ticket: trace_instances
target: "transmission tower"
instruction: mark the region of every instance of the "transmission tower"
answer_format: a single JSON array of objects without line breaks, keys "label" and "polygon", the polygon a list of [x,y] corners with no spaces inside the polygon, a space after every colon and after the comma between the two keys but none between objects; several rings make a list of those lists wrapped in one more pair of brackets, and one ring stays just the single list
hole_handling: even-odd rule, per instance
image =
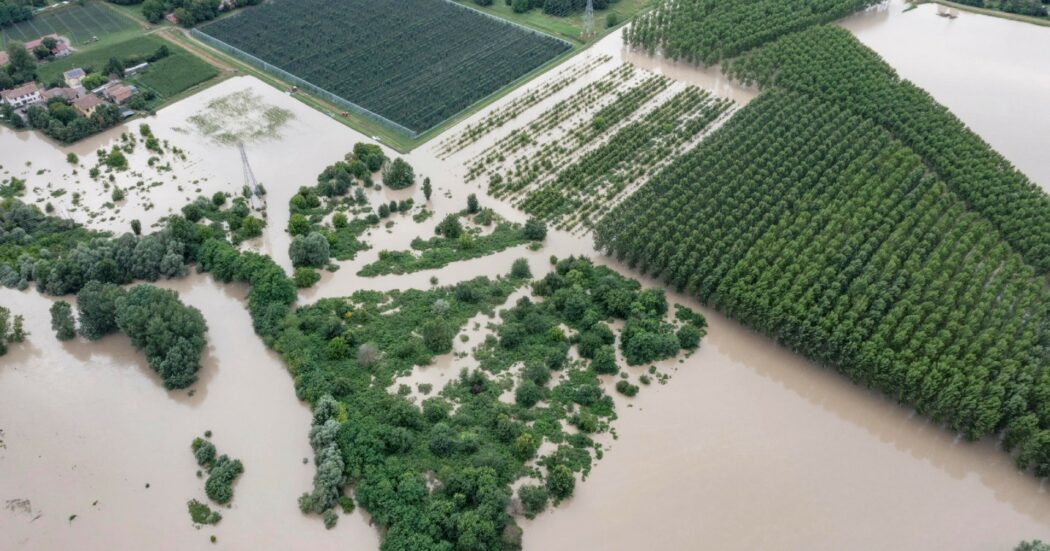
[{"label": "transmission tower", "polygon": [[251,193],[249,198],[252,209],[258,209],[256,198],[259,194],[259,187],[247,157],[243,141],[238,144],[243,165],[245,182],[245,186]]},{"label": "transmission tower", "polygon": [[583,24],[582,35],[585,40],[590,38],[594,35],[593,8],[593,0],[587,0],[585,11],[583,17]]}]

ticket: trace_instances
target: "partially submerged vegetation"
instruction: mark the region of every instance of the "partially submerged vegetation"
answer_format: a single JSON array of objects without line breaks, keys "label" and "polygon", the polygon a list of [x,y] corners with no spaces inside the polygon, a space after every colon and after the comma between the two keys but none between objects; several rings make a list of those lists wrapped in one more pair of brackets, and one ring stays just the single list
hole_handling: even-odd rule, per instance
[{"label": "partially submerged vegetation", "polygon": [[22,314],[17,314],[12,317],[11,312],[7,307],[0,306],[0,357],[7,353],[9,345],[23,342],[28,334],[24,328],[24,318]]},{"label": "partially submerged vegetation", "polygon": [[[380,251],[378,260],[363,267],[356,275],[368,277],[390,274],[402,274],[440,268],[451,263],[485,256],[531,242],[538,245],[545,238],[547,230],[542,222],[531,220],[525,225],[508,222],[489,209],[480,209],[475,200],[472,207],[458,213],[449,215],[436,226],[436,236],[426,240],[417,237],[411,244],[413,251]],[[485,231],[488,226],[494,226],[491,231]],[[464,221],[469,221],[470,225],[465,226]]]},{"label": "partially submerged vegetation", "polygon": [[[638,45],[663,48],[672,57],[708,62],[743,53],[739,59],[726,61],[730,75],[769,89],[691,152],[678,159],[602,220],[596,232],[597,245],[630,265],[695,296],[790,347],[836,368],[856,381],[878,390],[972,440],[996,433],[1019,466],[1050,477],[1050,418],[1047,414],[1047,309],[1050,297],[1044,280],[1050,261],[1050,199],[925,92],[898,77],[892,69],[843,29],[821,26],[791,34],[791,19],[767,14],[757,27],[777,31],[766,35],[715,35],[725,11],[744,17],[761,17],[743,3],[725,2],[704,13],[710,2],[694,0],[673,5],[697,13],[660,26],[655,15],[629,34]],[[686,35],[700,37],[691,48],[673,46]]]},{"label": "partially submerged vegetation", "polygon": [[134,346],[145,354],[149,365],[161,378],[166,388],[173,389],[185,388],[195,382],[200,365],[200,355],[204,348],[207,326],[198,309],[183,305],[174,291],[160,289],[148,284],[137,285],[126,291],[115,284],[90,280],[77,293],[78,318],[81,335],[90,340],[97,340],[118,330],[128,336]]},{"label": "partially submerged vegetation", "polygon": [[[620,369],[613,346],[617,336],[607,321],[627,318],[621,345],[631,363],[646,363],[674,356],[682,349],[678,334],[703,335],[704,319],[694,312],[668,319],[668,306],[661,291],[640,289],[639,284],[581,258],[558,261],[555,272],[532,285],[532,294],[545,300],[535,302],[524,295],[492,325],[493,333],[475,352],[480,368],[464,371],[436,395],[419,400],[395,389],[397,379],[451,351],[455,335],[476,314],[489,314],[527,281],[528,273],[516,267],[510,278],[480,278],[449,287],[389,292],[360,291],[345,299],[325,299],[296,310],[284,323],[273,344],[290,366],[299,396],[314,405],[314,429],[310,432],[317,468],[313,490],[299,500],[304,512],[325,513],[326,526],[335,518],[333,510],[348,483],[357,502],[385,529],[384,548],[438,549],[470,546],[511,549],[520,547],[520,531],[505,510],[512,497],[509,484],[522,477],[537,478],[542,484],[524,492],[528,510],[535,514],[550,499],[556,503],[573,494],[576,473],[587,473],[602,451],[592,435],[607,431],[615,417],[613,399],[604,392]],[[553,451],[538,453],[543,442],[553,444]],[[686,347],[695,347],[700,339],[685,339]],[[575,346],[579,360],[569,353]]]}]

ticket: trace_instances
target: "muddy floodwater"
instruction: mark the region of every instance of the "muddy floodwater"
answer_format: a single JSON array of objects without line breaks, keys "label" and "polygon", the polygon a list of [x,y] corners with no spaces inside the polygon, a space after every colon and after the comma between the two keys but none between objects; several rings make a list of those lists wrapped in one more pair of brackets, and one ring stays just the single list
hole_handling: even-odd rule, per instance
[{"label": "muddy floodwater", "polygon": [[[636,549],[1003,550],[1023,539],[1050,539],[1050,498],[1035,478],[1018,472],[991,441],[970,444],[715,313],[705,310],[711,329],[700,351],[681,362],[662,365],[671,381],[646,387],[634,400],[617,395],[617,436],[574,497],[530,522],[522,519],[525,550]],[[201,549],[214,533],[218,549],[378,549],[379,535],[360,508],[326,532],[319,518],[300,515],[295,499],[311,486],[308,408],[295,398],[293,382],[281,361],[254,335],[243,301],[244,286],[221,286],[206,276],[161,283],[202,311],[210,327],[202,371],[192,391],[168,392],[123,335],[113,335],[96,343],[55,341],[47,311],[53,299],[28,291],[0,290],[0,304],[26,316],[30,337],[0,361],[0,549]],[[214,100],[247,90],[293,115],[279,130],[245,144],[254,174],[267,187],[269,225],[263,238],[249,245],[266,251],[287,267],[287,199],[365,137],[253,78],[234,78],[159,112],[150,122],[155,134],[186,152],[176,180],[166,179],[143,197],[131,196],[113,220],[92,219],[81,210],[69,214],[98,228],[119,230],[134,216],[151,223],[199,193],[239,190],[244,180],[239,150],[193,131],[186,122]],[[354,275],[383,249],[406,249],[414,236],[429,236],[443,215],[463,209],[467,194],[485,191],[483,183],[464,184],[465,164],[481,150],[624,60],[745,103],[755,95],[716,76],[626,50],[615,33],[568,63],[585,63],[591,55],[610,54],[609,65],[538,104],[485,139],[441,161],[434,141],[406,155],[420,177],[431,176],[435,190],[430,207],[436,214],[421,224],[402,214],[364,238],[372,247],[301,295],[302,304],[363,289],[427,288],[433,276],[443,285],[482,275],[506,274],[514,258],[527,257],[536,277],[550,270],[550,255],[595,254],[589,237],[553,231],[539,252],[520,247],[436,270],[370,279]],[[69,150],[87,158],[137,128],[137,122],[66,149],[36,136],[0,129],[0,163],[9,174],[28,180],[32,199],[48,200],[48,183],[78,187],[86,198],[100,184],[64,164]],[[218,527],[193,528],[185,501],[205,497],[188,444],[209,429],[219,450],[245,462],[232,505]],[[444,357],[411,380],[440,384],[467,362]],[[373,202],[423,197],[418,189],[396,192],[385,189],[369,192]],[[510,206],[479,194],[483,205],[516,222],[526,218]],[[453,132],[525,92],[523,88],[466,121]],[[464,352],[484,335],[468,328],[470,341],[455,343]],[[129,163],[146,174],[145,159],[134,154]],[[607,257],[595,261],[637,277]],[[671,295],[670,300],[698,307],[686,297]]]},{"label": "muddy floodwater", "polygon": [[906,12],[907,3],[903,0],[890,0],[878,7],[849,17],[840,24],[877,52],[904,77],[926,90],[1045,190],[1050,190],[1050,85],[1050,28],[1022,22],[956,10],[954,19],[937,15],[946,8],[935,4],[925,4]]}]

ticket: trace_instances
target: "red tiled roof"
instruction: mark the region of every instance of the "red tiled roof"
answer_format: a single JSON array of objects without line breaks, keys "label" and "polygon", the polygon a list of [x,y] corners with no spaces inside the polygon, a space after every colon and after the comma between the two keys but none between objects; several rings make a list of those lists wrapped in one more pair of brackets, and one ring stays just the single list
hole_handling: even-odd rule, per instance
[{"label": "red tiled roof", "polygon": [[7,90],[0,93],[4,99],[11,99],[19,97],[39,91],[39,90],[35,82],[29,82],[13,89]]}]

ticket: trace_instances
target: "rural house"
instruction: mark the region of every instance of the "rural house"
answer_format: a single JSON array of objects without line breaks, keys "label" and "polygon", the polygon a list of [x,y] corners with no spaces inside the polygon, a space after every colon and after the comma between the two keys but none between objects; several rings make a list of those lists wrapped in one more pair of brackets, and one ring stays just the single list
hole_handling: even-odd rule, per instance
[{"label": "rural house", "polygon": [[136,93],[136,89],[134,87],[123,84],[117,84],[110,86],[103,91],[103,94],[118,105],[122,105]]},{"label": "rural house", "polygon": [[80,94],[78,92],[75,88],[65,87],[57,87],[46,90],[43,94],[46,101],[55,98],[61,98],[68,102],[72,102],[78,98]]},{"label": "rural house", "polygon": [[2,102],[17,108],[40,101],[41,97],[39,89],[35,82],[29,82],[13,89],[0,92],[0,98]]},{"label": "rural house", "polygon": [[74,88],[78,86],[86,75],[84,69],[80,68],[74,68],[63,73],[64,80],[68,87]]},{"label": "rural house", "polygon": [[74,109],[81,115],[85,117],[90,117],[98,106],[104,103],[101,99],[94,95],[89,94],[74,101],[73,104]]}]

